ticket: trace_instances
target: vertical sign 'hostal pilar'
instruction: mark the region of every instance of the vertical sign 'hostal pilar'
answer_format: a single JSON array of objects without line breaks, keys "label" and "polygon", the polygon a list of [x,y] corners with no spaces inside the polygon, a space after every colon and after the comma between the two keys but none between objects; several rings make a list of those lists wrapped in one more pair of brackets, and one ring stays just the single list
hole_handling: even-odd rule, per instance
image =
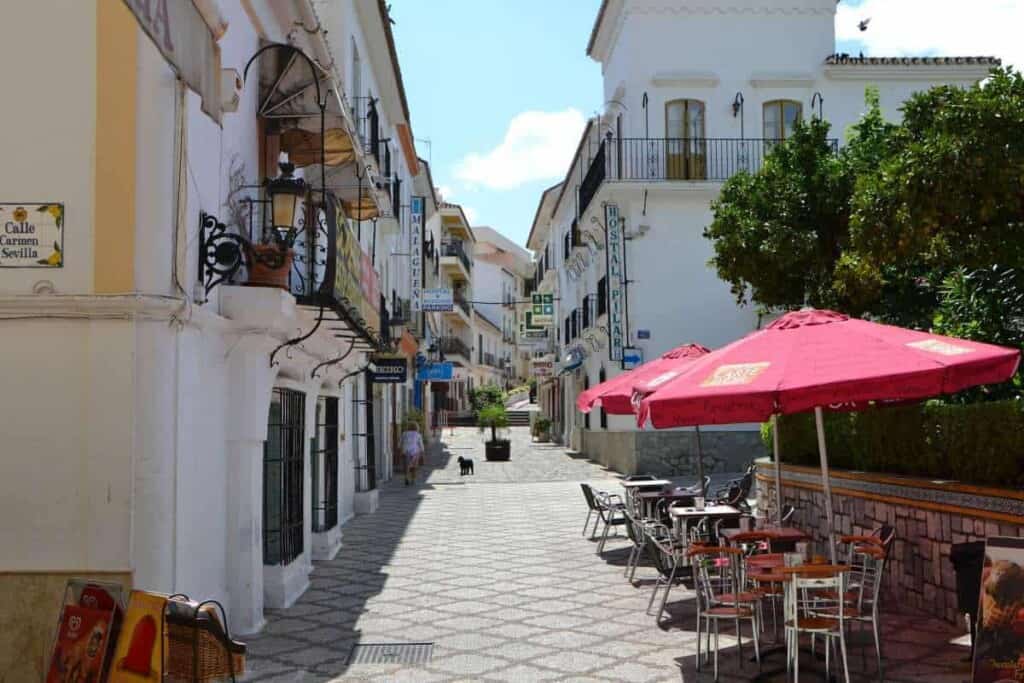
[{"label": "vertical sign 'hostal pilar'", "polygon": [[425,198],[421,196],[412,196],[410,202],[411,211],[410,232],[410,246],[409,250],[411,282],[410,295],[412,311],[417,312],[422,311],[422,234],[424,219]]},{"label": "vertical sign 'hostal pilar'", "polygon": [[625,343],[624,316],[624,288],[625,284],[624,271],[624,238],[617,204],[607,204],[605,208],[606,232],[607,285],[609,334],[609,359],[613,361],[622,361]]}]

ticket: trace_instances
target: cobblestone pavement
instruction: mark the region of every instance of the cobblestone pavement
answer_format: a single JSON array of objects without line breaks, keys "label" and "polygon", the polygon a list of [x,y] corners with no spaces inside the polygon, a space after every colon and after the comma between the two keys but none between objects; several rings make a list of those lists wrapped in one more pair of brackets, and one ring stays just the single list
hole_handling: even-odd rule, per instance
[{"label": "cobblestone pavement", "polygon": [[[693,671],[694,641],[693,594],[682,587],[673,592],[668,623],[659,628],[645,612],[654,570],[642,567],[633,586],[622,575],[628,545],[621,539],[609,543],[602,557],[595,554],[595,542],[580,535],[586,512],[578,481],[588,481],[605,490],[619,491],[615,474],[552,445],[531,445],[525,429],[515,429],[512,460],[506,464],[485,462],[481,438],[475,429],[461,429],[445,433],[446,449],[435,456],[425,481],[407,489],[400,480],[382,488],[378,512],[354,519],[344,526],[344,546],[334,560],[316,564],[311,587],[293,608],[270,612],[264,632],[249,639],[248,680],[259,681],[679,681],[711,680]],[[948,669],[935,666],[948,638],[948,627],[892,621],[887,658],[906,660],[899,677],[891,667],[885,680],[935,681]],[[364,643],[433,642],[433,658],[424,665],[348,665],[353,644]],[[740,672],[735,648],[723,650],[723,681],[749,680],[757,671],[751,662]],[[472,455],[477,474],[460,478],[456,456]],[[783,665],[781,653],[766,660],[766,667]],[[852,650],[851,664],[860,665],[859,649]],[[722,636],[722,648],[732,647],[733,639]]]}]

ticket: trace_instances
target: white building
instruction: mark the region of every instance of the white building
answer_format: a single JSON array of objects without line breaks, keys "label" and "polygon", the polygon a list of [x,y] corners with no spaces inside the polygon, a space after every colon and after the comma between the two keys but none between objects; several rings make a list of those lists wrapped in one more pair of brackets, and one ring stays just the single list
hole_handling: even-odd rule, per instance
[{"label": "white building", "polygon": [[[728,288],[708,265],[713,246],[701,234],[712,218],[710,206],[726,179],[741,169],[756,171],[772,142],[787,137],[795,120],[813,115],[829,120],[839,144],[864,109],[865,87],[878,87],[883,113],[896,120],[900,104],[912,93],[940,83],[968,85],[984,77],[996,60],[985,58],[861,58],[835,54],[835,0],[603,0],[586,51],[602,67],[604,112],[589,122],[561,188],[547,191],[541,199],[528,246],[542,256],[540,289],[558,292],[557,334],[563,375],[550,385],[561,405],[551,409],[562,440],[623,471],[674,471],[692,445],[692,433],[637,431],[632,417],[583,416],[574,409],[575,396],[586,387],[623,371],[623,356],[650,359],[682,343],[695,342],[714,349],[757,328],[759,321],[754,307],[738,308]],[[754,426],[709,429],[703,442],[721,467],[734,467],[757,454],[760,442]]]},{"label": "white building", "polygon": [[494,229],[486,226],[474,226],[473,231],[476,238],[475,249],[475,265],[473,273],[473,285],[477,318],[483,317],[498,330],[495,348],[490,350],[496,360],[501,377],[497,383],[509,388],[520,385],[527,379],[524,365],[518,357],[519,347],[517,341],[520,312],[527,297],[526,282],[532,278],[534,268],[530,253]]},{"label": "white building", "polygon": [[[0,542],[7,550],[0,560],[0,622],[24,625],[0,634],[0,668],[12,680],[38,680],[63,581],[70,575],[103,577],[134,587],[219,600],[227,607],[232,632],[250,633],[262,627],[264,607],[285,607],[306,589],[313,563],[343,551],[342,524],[354,514],[376,509],[376,484],[392,476],[394,423],[410,403],[412,385],[371,383],[368,362],[381,349],[414,359],[421,330],[409,314],[411,198],[422,195],[427,223],[436,209],[431,187],[422,180],[385,4],[376,0],[346,2],[253,0],[168,3],[172,20],[153,20],[149,3],[96,0],[5,4],[0,14],[7,26],[49,26],[44,48],[35,30],[10,31],[1,47],[7,88],[26,106],[9,107],[2,137],[7,161],[1,173],[7,221],[40,227],[39,258],[0,253],[0,326],[8,359],[0,402],[6,425],[0,481]],[[242,284],[257,278],[260,265],[239,242],[257,243],[272,222],[266,178],[277,177],[280,152],[286,152],[306,184],[303,208],[287,215],[300,228],[286,289]],[[320,130],[327,131],[322,175]]]}]

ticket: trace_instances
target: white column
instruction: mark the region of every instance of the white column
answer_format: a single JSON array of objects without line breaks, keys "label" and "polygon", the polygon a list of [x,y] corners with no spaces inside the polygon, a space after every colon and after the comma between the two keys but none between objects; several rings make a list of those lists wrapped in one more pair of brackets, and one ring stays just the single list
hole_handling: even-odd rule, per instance
[{"label": "white column", "polygon": [[233,630],[242,633],[254,633],[263,626],[264,591],[262,533],[263,485],[263,449],[266,438],[269,404],[275,373],[269,366],[269,349],[251,340],[243,340],[231,353],[228,373],[231,392],[227,408],[227,455],[230,473],[227,487],[228,530],[226,548],[229,583],[229,613]]}]

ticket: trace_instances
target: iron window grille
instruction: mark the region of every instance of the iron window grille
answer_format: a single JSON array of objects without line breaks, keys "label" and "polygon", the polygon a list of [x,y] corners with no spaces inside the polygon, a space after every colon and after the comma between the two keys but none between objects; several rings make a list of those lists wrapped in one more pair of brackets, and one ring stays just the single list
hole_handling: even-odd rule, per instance
[{"label": "iron window grille", "polygon": [[274,388],[271,399],[268,421],[268,434],[264,446],[263,547],[263,557],[265,565],[287,565],[303,553],[304,499],[304,437],[305,397],[303,393],[281,388]]},{"label": "iron window grille", "polygon": [[607,314],[607,279],[605,275],[599,279],[597,289],[597,317]]},{"label": "iron window grille", "polygon": [[316,430],[314,434],[312,453],[312,473],[313,489],[312,510],[313,516],[311,529],[315,532],[324,532],[336,527],[338,520],[338,458],[339,436],[339,398],[320,396],[317,398],[316,415]]}]

